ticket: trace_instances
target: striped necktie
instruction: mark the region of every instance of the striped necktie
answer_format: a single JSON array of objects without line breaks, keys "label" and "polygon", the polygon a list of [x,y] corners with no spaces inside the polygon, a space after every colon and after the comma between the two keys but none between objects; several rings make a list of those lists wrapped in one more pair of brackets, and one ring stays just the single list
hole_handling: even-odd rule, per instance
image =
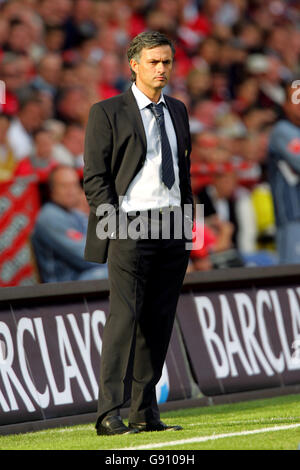
[{"label": "striped necktie", "polygon": [[173,185],[175,181],[175,176],[174,172],[173,163],[172,153],[165,127],[164,115],[163,106],[162,102],[158,104],[151,103],[149,106],[153,113],[157,121],[160,132],[161,138],[162,162],[162,181],[170,190]]}]

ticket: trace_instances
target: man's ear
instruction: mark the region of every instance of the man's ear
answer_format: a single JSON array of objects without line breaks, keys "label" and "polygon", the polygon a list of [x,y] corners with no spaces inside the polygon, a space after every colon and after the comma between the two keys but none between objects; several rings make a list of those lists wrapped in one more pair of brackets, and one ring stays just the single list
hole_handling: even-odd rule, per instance
[{"label": "man's ear", "polygon": [[138,69],[138,65],[139,65],[137,61],[136,60],[132,58],[130,61],[130,66],[133,71],[133,72],[137,73]]}]

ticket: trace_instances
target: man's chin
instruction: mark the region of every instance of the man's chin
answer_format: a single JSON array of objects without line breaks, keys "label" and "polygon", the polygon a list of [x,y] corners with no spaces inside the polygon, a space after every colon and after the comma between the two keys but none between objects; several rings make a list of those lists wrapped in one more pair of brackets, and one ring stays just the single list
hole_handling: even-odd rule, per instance
[{"label": "man's chin", "polygon": [[154,88],[157,89],[161,89],[165,87],[167,83],[167,80],[155,80],[154,84]]}]

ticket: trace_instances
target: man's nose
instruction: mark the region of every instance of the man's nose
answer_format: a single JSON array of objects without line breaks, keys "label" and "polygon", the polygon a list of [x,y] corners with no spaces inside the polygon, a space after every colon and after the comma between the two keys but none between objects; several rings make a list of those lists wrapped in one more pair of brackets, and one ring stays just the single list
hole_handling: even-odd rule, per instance
[{"label": "man's nose", "polygon": [[164,73],[166,68],[165,64],[163,62],[159,62],[157,66],[157,71],[160,73]]}]

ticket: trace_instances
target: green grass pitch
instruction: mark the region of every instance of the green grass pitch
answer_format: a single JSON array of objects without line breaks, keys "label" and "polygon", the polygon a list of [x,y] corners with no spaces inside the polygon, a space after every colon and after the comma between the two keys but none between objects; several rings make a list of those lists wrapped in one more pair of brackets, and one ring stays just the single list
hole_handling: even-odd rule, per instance
[{"label": "green grass pitch", "polygon": [[177,431],[142,433],[134,435],[110,436],[97,436],[94,427],[94,423],[46,430],[30,433],[4,436],[0,436],[0,450],[92,450],[123,449],[138,450],[143,448],[161,451],[170,450],[297,450],[300,445],[300,395],[289,395],[280,397],[230,404],[180,410],[162,413],[161,417],[164,422],[171,424],[179,424],[183,427],[183,431]]}]

